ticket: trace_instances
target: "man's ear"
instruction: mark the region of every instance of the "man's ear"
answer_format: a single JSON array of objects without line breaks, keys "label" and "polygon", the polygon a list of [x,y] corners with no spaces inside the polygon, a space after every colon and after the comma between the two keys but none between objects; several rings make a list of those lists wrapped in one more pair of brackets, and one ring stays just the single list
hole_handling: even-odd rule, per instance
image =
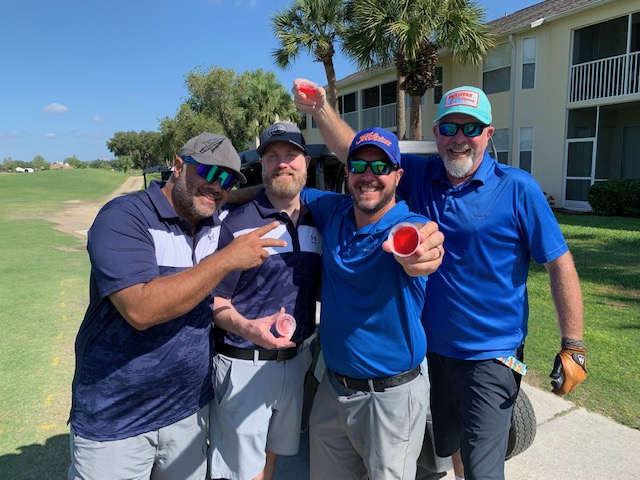
[{"label": "man's ear", "polygon": [[179,176],[180,173],[183,168],[185,163],[181,157],[177,156],[174,158],[173,167],[173,173],[178,175]]},{"label": "man's ear", "polygon": [[306,168],[308,169],[310,164],[311,158],[309,155],[306,155],[305,158],[306,164]]}]

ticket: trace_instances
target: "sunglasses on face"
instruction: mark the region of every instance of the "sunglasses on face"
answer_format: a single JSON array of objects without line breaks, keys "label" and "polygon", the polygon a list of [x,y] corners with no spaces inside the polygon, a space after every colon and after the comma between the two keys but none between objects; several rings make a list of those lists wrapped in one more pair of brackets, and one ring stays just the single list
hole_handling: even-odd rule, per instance
[{"label": "sunglasses on face", "polygon": [[220,185],[223,190],[230,190],[236,184],[237,180],[233,174],[226,171],[221,167],[213,165],[208,165],[199,163],[191,157],[184,157],[182,161],[198,166],[197,173],[201,177],[210,183],[214,183],[215,181],[220,180]]},{"label": "sunglasses on face", "polygon": [[480,123],[469,123],[465,124],[447,123],[439,123],[439,131],[441,135],[449,137],[455,136],[460,129],[466,137],[475,137],[479,136],[488,125]]},{"label": "sunglasses on face", "polygon": [[370,162],[362,159],[349,159],[347,162],[347,167],[350,173],[359,174],[363,174],[366,170],[368,166],[371,169],[372,173],[378,176],[381,175],[388,175],[393,171],[398,170],[398,165],[386,160],[375,160]]}]

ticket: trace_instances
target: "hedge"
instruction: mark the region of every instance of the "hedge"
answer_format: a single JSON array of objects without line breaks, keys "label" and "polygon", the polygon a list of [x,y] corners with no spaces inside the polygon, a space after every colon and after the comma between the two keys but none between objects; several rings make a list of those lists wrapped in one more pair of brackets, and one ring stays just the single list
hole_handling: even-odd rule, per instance
[{"label": "hedge", "polygon": [[588,201],[593,211],[600,214],[610,216],[614,215],[619,216],[640,217],[640,179],[626,179],[624,180],[610,180],[596,183],[589,188],[588,195]]}]

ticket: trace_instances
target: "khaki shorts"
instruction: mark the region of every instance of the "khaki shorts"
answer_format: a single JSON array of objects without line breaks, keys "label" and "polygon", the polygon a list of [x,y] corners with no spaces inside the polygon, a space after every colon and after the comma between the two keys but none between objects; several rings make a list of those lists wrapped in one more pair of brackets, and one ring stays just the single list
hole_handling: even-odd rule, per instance
[{"label": "khaki shorts", "polygon": [[207,425],[210,405],[206,405],[194,414],[182,420],[163,428],[125,439],[109,441],[97,441],[86,439],[71,433],[70,438],[71,463],[68,473],[68,480],[103,480],[126,479],[181,480],[204,480],[207,468]]},{"label": "khaki shorts", "polygon": [[284,361],[267,360],[259,361],[235,359],[219,354],[214,357],[214,385],[215,397],[210,406],[210,478],[223,478],[233,480],[244,480],[254,478],[263,470],[266,459],[265,449],[279,455],[295,455],[299,449],[304,383],[306,373],[311,363],[311,348],[305,348],[294,358]]}]

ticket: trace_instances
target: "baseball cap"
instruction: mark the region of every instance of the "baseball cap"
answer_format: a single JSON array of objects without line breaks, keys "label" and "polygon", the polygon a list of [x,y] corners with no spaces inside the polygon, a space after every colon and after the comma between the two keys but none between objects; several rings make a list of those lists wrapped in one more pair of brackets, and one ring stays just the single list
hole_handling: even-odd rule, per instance
[{"label": "baseball cap", "polygon": [[229,168],[241,183],[246,183],[246,178],[241,172],[241,160],[237,152],[228,138],[221,135],[205,132],[190,139],[182,148],[179,153],[180,158],[191,157],[199,163],[207,165],[214,165]]},{"label": "baseball cap", "polygon": [[397,136],[393,133],[387,130],[377,127],[374,128],[366,129],[356,134],[356,135],[349,149],[349,159],[358,148],[367,145],[373,145],[383,150],[386,154],[392,163],[400,165],[401,163],[400,158],[401,158]]},{"label": "baseball cap", "polygon": [[490,125],[492,121],[491,105],[486,95],[482,90],[475,87],[467,86],[462,86],[450,90],[444,94],[439,104],[437,114],[433,123],[437,122],[446,115],[454,113],[460,113],[472,116],[484,124]]},{"label": "baseball cap", "polygon": [[287,142],[292,144],[299,148],[306,156],[307,153],[306,144],[301,132],[298,127],[290,123],[278,122],[265,129],[260,135],[260,143],[257,149],[258,154],[262,155],[267,146],[275,142]]}]

